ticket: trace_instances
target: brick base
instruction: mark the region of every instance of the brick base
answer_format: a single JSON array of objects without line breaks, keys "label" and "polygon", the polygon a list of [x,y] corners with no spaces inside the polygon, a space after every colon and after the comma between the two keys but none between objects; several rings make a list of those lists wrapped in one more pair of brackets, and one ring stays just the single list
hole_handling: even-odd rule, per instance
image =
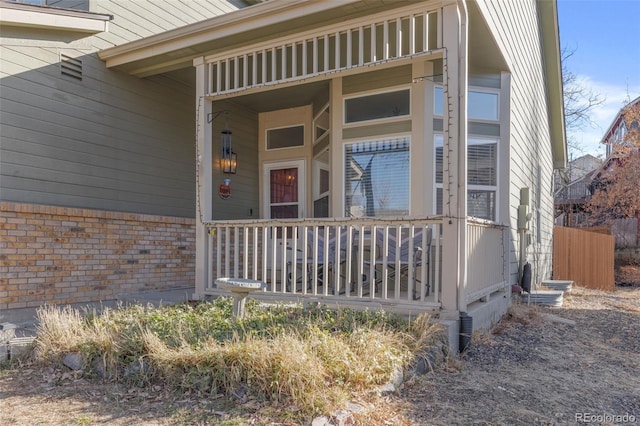
[{"label": "brick base", "polygon": [[53,304],[87,302],[114,299],[116,294],[185,286],[195,286],[195,219],[48,206],[7,202],[0,202],[0,310],[41,306],[44,302]]}]

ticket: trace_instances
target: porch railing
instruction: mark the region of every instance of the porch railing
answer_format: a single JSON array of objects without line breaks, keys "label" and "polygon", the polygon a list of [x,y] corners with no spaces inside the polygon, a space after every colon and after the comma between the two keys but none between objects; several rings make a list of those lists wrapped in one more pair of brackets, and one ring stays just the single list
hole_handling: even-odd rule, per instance
[{"label": "porch railing", "polygon": [[416,310],[431,310],[439,308],[441,283],[440,270],[441,256],[441,218],[377,220],[330,219],[225,221],[207,224],[209,243],[209,278],[205,293],[222,294],[215,284],[215,279],[221,277],[242,277],[260,280],[267,283],[266,295],[282,300],[298,300],[302,298],[311,298],[341,301],[349,304],[357,301],[376,302],[382,305],[405,305]]},{"label": "porch railing", "polygon": [[251,88],[304,79],[353,68],[368,66],[426,53],[442,47],[441,35],[442,17],[439,9],[428,11],[412,5],[362,19],[328,26],[322,29],[263,42],[219,55],[205,57],[207,76],[205,92],[210,96],[227,94]]},{"label": "porch railing", "polygon": [[469,219],[467,226],[467,287],[465,295],[467,305],[479,300],[486,300],[492,293],[502,290],[507,286],[508,264],[506,246],[508,239],[508,227],[476,219]]}]

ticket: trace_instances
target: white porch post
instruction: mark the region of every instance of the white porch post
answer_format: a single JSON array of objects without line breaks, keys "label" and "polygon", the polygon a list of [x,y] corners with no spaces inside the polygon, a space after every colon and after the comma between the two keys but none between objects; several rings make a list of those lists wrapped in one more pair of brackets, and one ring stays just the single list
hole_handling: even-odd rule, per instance
[{"label": "white porch post", "polygon": [[460,312],[466,310],[465,294],[467,261],[466,257],[467,195],[467,172],[466,168],[467,144],[466,124],[467,120],[467,42],[466,9],[463,1],[445,1],[443,9],[443,45],[446,49],[443,68],[444,102],[445,117],[444,124],[443,163],[443,250],[442,273],[442,305],[444,318],[457,319]]},{"label": "white porch post", "polygon": [[208,78],[207,67],[203,58],[196,58],[193,63],[196,68],[196,127],[197,142],[196,210],[196,246],[195,299],[202,297],[209,280],[209,248],[208,233],[202,221],[211,220],[212,216],[212,136],[211,127],[207,120],[212,111],[212,102],[205,98]]}]

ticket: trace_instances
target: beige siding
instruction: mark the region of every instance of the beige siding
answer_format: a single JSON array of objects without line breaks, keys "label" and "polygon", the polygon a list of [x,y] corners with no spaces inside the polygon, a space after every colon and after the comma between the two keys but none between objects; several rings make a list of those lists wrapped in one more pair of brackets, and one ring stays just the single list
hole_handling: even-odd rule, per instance
[{"label": "beige siding", "polygon": [[478,3],[498,43],[502,47],[511,67],[510,134],[510,144],[508,153],[510,160],[509,217],[504,219],[509,220],[512,225],[513,242],[511,271],[512,283],[517,281],[517,261],[519,254],[515,229],[517,221],[517,207],[519,205],[520,187],[530,187],[531,213],[530,231],[533,244],[528,248],[527,257],[532,264],[534,283],[549,277],[551,272],[552,233],[553,229],[552,162],[547,101],[545,89],[545,80],[538,21],[537,4],[536,0],[524,0],[499,2],[486,0]]},{"label": "beige siding", "polygon": [[[98,50],[195,22],[235,9],[230,2],[222,0],[174,1],[97,0],[92,11],[114,15],[107,32],[88,37],[57,31],[7,27],[0,30],[0,113],[0,150],[0,196],[1,200],[76,207],[193,217],[195,213],[195,160],[194,69],[179,73],[140,79],[115,71],[107,70],[96,54]],[[76,59],[82,66],[82,80],[61,74],[60,54]]]}]

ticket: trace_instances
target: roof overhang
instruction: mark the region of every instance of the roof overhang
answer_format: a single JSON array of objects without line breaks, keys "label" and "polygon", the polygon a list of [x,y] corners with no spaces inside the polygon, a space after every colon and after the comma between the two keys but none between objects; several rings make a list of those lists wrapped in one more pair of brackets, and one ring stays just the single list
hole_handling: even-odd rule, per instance
[{"label": "roof overhang", "polygon": [[382,0],[341,0],[337,1],[317,0],[272,0],[172,30],[100,51],[98,56],[106,62],[107,68],[116,68],[132,75],[144,77],[193,66],[193,58],[242,47],[276,37],[280,37],[399,7],[397,2],[390,2]]},{"label": "roof overhang", "polygon": [[29,4],[0,1],[0,25],[5,26],[9,26],[26,27],[79,32],[94,34],[107,31],[109,22],[112,18],[112,15],[94,13],[76,10],[64,9],[52,7],[29,5]]},{"label": "roof overhang", "polygon": [[557,8],[556,0],[538,0],[538,16],[542,41],[542,46],[549,117],[552,154],[554,169],[562,169],[566,167],[567,161],[567,146],[565,132],[564,109],[562,75]]}]

